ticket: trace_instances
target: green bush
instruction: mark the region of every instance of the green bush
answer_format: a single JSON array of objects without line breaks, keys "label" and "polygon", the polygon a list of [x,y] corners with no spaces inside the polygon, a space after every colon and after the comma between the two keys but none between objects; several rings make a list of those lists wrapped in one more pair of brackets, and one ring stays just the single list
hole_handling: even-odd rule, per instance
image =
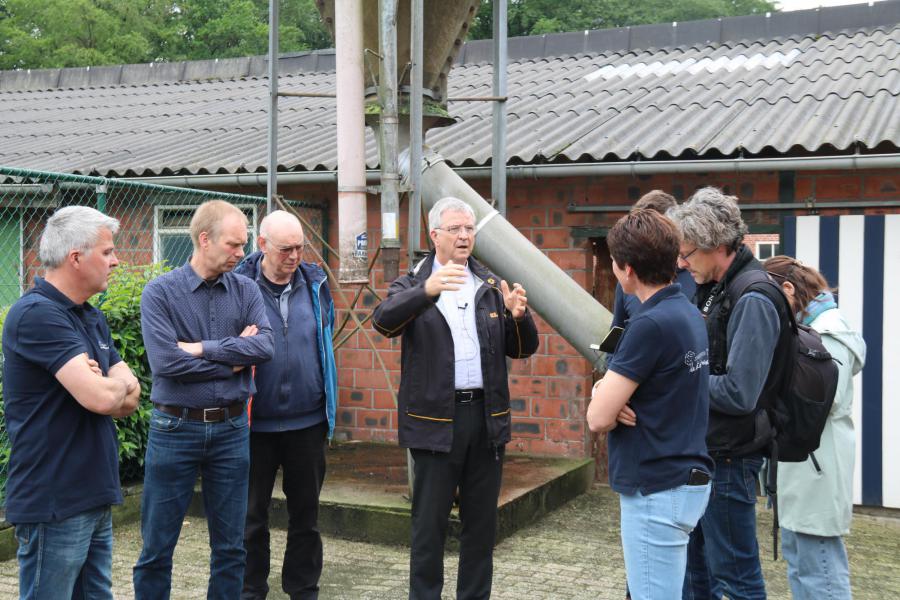
[{"label": "green bush", "polygon": [[[113,271],[107,291],[92,298],[91,302],[104,312],[118,352],[140,381],[142,389],[140,403],[135,413],[123,419],[115,419],[119,445],[120,474],[123,481],[134,481],[142,477],[144,457],[149,429],[151,375],[141,334],[140,307],[141,295],[145,285],[151,280],[170,269],[162,264],[135,266],[122,265]],[[5,404],[0,400],[0,506],[4,503],[8,461],[10,448],[5,426],[4,412]],[[0,331],[9,308],[0,309]],[[0,389],[2,389],[2,375],[0,375]]]},{"label": "green bush", "polygon": [[140,309],[141,295],[146,283],[170,269],[162,264],[135,266],[121,266],[114,270],[107,291],[95,297],[90,301],[104,312],[116,347],[123,360],[127,363],[141,384],[141,397],[139,407],[132,415],[115,421],[117,427],[119,446],[120,474],[123,481],[134,481],[142,476],[144,459],[149,430],[149,422],[152,405],[150,401],[151,374],[141,332]]}]

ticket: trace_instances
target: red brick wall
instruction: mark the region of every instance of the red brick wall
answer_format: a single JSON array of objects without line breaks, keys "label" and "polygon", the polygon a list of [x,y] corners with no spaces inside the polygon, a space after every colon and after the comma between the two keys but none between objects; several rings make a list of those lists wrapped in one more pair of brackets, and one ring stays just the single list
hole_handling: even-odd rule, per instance
[{"label": "red brick wall", "polygon": [[[567,210],[569,205],[628,205],[649,190],[657,188],[670,191],[682,201],[698,187],[712,184],[740,197],[746,221],[752,225],[776,226],[783,212],[752,210],[752,204],[778,202],[778,176],[776,172],[740,174],[694,174],[645,177],[604,177],[508,181],[508,219],[572,277],[601,300],[609,301],[614,283],[608,271],[608,259],[602,239],[596,246],[588,238],[572,235],[579,228],[599,228],[612,226],[622,213],[574,213]],[[598,463],[603,463],[603,442],[591,437],[583,421],[588,395],[594,377],[587,362],[565,341],[538,318],[541,342],[537,354],[527,360],[513,361],[510,379],[514,429],[511,451],[572,456],[598,455]],[[387,380],[366,337],[358,332],[337,352],[340,392],[337,423],[339,435],[358,440],[396,441],[396,412]],[[797,173],[794,200],[835,200],[900,199],[900,175],[889,171],[852,173],[840,172]],[[336,247],[338,237],[336,196],[333,185],[282,187],[278,190],[288,198],[329,204],[329,242]],[[394,391],[399,384],[400,340],[387,340],[367,326],[368,333],[388,371]],[[370,249],[375,249],[380,238],[379,202],[375,196],[369,196],[368,226]],[[368,316],[378,300],[368,291],[364,291],[356,308],[360,319]],[[339,324],[356,288],[344,288],[345,300],[336,292]],[[380,263],[375,269],[372,282],[379,295],[387,294]],[[406,247],[406,202],[401,205],[401,239]],[[489,181],[475,181],[473,186],[484,196],[490,195]],[[822,215],[848,213],[850,209],[822,211]],[[401,254],[401,274],[407,269],[405,250]],[[866,209],[866,213],[889,212],[877,209]],[[246,188],[228,191],[248,193]]]}]

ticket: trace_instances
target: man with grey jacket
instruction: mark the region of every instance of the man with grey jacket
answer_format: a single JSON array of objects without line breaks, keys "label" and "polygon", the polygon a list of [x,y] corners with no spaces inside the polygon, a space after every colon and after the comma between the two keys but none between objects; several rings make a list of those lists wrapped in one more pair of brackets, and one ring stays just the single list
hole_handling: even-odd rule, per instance
[{"label": "man with grey jacket", "polygon": [[677,267],[688,269],[698,286],[694,299],[706,320],[709,337],[710,391],[710,411],[707,442],[709,452],[716,462],[712,495],[705,514],[691,536],[684,592],[684,598],[721,598],[723,593],[733,600],[756,600],[765,598],[765,587],[761,570],[756,532],[756,482],[770,434],[764,408],[771,401],[780,377],[776,353],[787,306],[777,306],[763,294],[753,291],[744,294],[731,306],[727,299],[727,287],[739,274],[752,270],[762,270],[762,265],[742,242],[748,228],[742,220],[736,197],[726,195],[716,188],[707,187],[699,190],[685,203],[669,210],[667,214],[679,226],[683,237]]}]

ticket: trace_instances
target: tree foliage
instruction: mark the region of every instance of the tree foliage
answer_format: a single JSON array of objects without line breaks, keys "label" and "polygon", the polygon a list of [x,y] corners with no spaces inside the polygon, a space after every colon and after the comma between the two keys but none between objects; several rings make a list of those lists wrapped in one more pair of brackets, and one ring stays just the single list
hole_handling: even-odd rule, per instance
[{"label": "tree foliage", "polygon": [[[0,0],[0,69],[41,68],[222,58],[264,54],[268,52],[268,0]],[[639,2],[621,0],[508,0],[509,37],[749,14],[776,10],[769,0],[646,0]],[[290,52],[332,47],[332,40],[320,20],[314,0],[280,0],[280,52]],[[484,0],[469,33],[472,39],[490,38],[492,34],[492,0]]]},{"label": "tree foliage", "polygon": [[[41,68],[222,58],[264,54],[268,52],[268,0],[0,0],[0,69]],[[331,45],[330,35],[321,23],[313,0],[280,0],[280,52],[290,52],[323,48]]]},{"label": "tree foliage", "polygon": [[[743,15],[776,11],[775,3],[767,0],[656,0],[643,0],[639,2],[628,0],[568,0],[564,3],[557,0],[508,0],[508,37],[597,29]],[[470,29],[470,39],[488,39],[492,37],[492,0],[483,0],[480,9]]]}]

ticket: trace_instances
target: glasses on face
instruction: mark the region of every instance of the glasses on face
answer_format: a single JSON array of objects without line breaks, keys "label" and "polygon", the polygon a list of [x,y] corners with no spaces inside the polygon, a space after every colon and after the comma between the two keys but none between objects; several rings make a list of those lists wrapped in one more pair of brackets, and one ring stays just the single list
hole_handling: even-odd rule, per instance
[{"label": "glasses on face", "polygon": [[465,231],[466,234],[470,236],[474,234],[476,230],[475,226],[471,225],[456,225],[446,228],[438,227],[439,230],[444,231],[452,235],[457,236],[462,232]]},{"label": "glasses on face", "polygon": [[277,251],[280,256],[285,257],[289,256],[296,252],[301,255],[305,249],[307,245],[306,243],[297,245],[289,246],[279,246],[273,245],[273,248]]},{"label": "glasses on face", "polygon": [[699,250],[699,247],[695,247],[695,248],[686,254],[680,254],[678,255],[679,259],[683,261],[684,262],[688,262],[691,256]]}]

